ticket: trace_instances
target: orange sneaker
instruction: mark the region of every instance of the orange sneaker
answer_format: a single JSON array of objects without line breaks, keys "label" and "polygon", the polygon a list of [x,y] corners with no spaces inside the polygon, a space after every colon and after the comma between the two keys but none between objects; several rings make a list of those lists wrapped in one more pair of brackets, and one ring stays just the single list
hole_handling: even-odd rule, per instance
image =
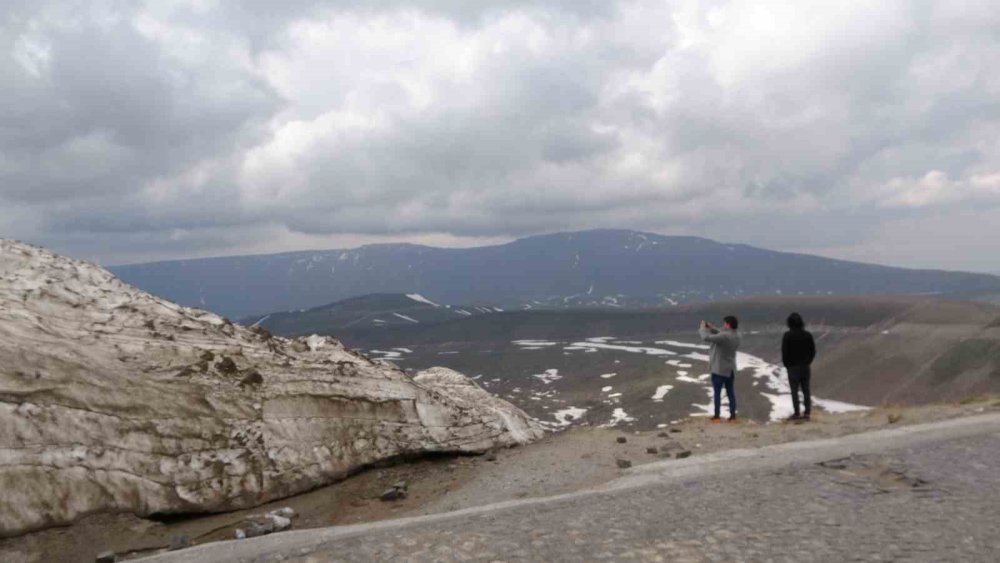
[{"label": "orange sneaker", "polygon": [[710,422],[714,424],[721,423],[722,421],[721,417],[715,416],[714,416],[710,418]]},{"label": "orange sneaker", "polygon": [[739,422],[735,416],[734,417],[730,417],[727,421],[727,423],[731,424],[735,424]]}]

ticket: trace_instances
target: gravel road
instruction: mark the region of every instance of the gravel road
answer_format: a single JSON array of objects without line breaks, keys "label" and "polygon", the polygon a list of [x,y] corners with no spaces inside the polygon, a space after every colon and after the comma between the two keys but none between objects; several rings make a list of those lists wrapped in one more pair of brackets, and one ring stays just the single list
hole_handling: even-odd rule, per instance
[{"label": "gravel road", "polygon": [[1000,548],[996,525],[1000,516],[1000,417],[994,414],[856,435],[850,437],[726,452],[644,466],[599,489],[548,498],[510,502],[451,513],[354,526],[288,533],[249,541],[212,544],[151,559],[159,561],[362,561],[385,560],[428,561],[491,561],[498,560],[577,561],[612,560],[681,561],[995,561]]}]

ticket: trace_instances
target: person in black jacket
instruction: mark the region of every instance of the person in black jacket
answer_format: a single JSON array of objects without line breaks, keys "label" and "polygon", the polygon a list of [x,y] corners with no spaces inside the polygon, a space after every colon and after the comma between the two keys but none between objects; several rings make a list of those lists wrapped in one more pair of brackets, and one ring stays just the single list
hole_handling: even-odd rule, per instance
[{"label": "person in black jacket", "polygon": [[[794,413],[788,420],[809,420],[811,413],[811,396],[810,389],[811,365],[816,355],[815,344],[812,334],[805,330],[805,323],[799,314],[793,312],[787,319],[788,331],[784,334],[782,342],[782,361],[787,369],[791,391]],[[800,413],[800,405],[799,392],[801,388],[804,400],[804,413]]]}]

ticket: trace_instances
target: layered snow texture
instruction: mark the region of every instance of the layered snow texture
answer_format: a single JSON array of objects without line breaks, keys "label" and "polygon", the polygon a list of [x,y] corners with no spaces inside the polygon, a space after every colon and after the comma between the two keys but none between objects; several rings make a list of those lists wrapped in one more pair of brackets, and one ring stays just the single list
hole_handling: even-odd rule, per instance
[{"label": "layered snow texture", "polygon": [[392,458],[434,452],[478,452],[541,438],[541,428],[520,409],[487,393],[459,373],[434,371],[412,379],[393,364],[352,354],[333,338],[316,336],[291,340],[271,336],[265,329],[240,327],[212,313],[178,306],[129,286],[97,266],[64,258],[22,243],[0,240],[0,491],[0,536],[69,523],[92,512],[130,512],[141,515],[222,511],[250,507],[331,483],[366,465]]}]

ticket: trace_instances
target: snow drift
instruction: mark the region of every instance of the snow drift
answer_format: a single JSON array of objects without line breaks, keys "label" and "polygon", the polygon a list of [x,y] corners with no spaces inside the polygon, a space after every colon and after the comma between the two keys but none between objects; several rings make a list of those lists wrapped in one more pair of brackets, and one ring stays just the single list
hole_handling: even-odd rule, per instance
[{"label": "snow drift", "polygon": [[249,507],[333,482],[368,464],[396,457],[433,452],[475,452],[527,442],[542,436],[539,425],[514,406],[490,395],[459,373],[431,374],[412,379],[392,364],[371,360],[348,351],[336,339],[316,336],[291,340],[271,336],[266,330],[242,327],[209,312],[178,306],[129,286],[95,265],[56,256],[40,248],[0,239],[0,491],[0,536],[68,523],[94,512],[132,512],[139,515],[222,511]]}]

